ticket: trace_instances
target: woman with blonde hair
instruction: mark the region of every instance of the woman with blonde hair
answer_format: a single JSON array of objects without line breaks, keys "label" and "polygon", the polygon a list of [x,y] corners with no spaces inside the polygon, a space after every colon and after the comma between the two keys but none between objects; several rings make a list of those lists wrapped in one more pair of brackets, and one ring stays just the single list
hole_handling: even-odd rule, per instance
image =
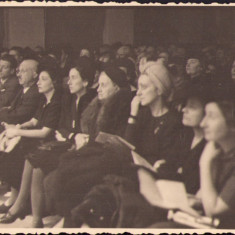
[{"label": "woman with blonde hair", "polygon": [[[169,72],[163,64],[160,62],[147,62],[141,65],[140,69],[141,73],[138,80],[138,88],[136,96],[133,99],[131,105],[131,109],[125,136],[127,140],[136,146],[136,150],[140,154],[154,166],[158,169],[159,163],[166,163],[165,166],[175,167],[176,161],[173,156],[176,150],[175,145],[179,137],[181,126],[180,116],[176,111],[171,109],[169,105],[169,100],[172,93],[172,85]],[[168,171],[164,172],[168,175]]]}]

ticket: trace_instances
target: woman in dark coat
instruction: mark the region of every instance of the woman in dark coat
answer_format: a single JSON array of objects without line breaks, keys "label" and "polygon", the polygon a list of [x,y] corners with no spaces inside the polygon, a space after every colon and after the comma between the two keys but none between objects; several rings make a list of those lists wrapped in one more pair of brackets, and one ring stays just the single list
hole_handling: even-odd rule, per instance
[{"label": "woman in dark coat", "polygon": [[77,151],[70,152],[62,156],[58,169],[49,175],[44,182],[48,205],[55,207],[50,210],[56,209],[59,214],[69,217],[71,209],[79,203],[92,186],[100,182],[105,174],[112,172],[119,172],[124,169],[121,166],[126,162],[122,157],[121,150],[114,150],[94,141],[100,131],[123,136],[125,129],[130,109],[131,92],[128,85],[124,72],[115,67],[111,66],[104,69],[99,78],[98,96],[93,100],[83,113],[81,119],[81,129],[82,133],[77,134],[75,138]]},{"label": "woman in dark coat", "polygon": [[[61,108],[61,98],[55,87],[56,81],[56,68],[55,64],[45,65],[43,64],[40,69],[39,79],[37,83],[39,92],[43,94],[44,96],[34,117],[30,120],[20,125],[16,125],[15,128],[10,128],[6,130],[6,136],[10,138],[17,136],[22,138],[18,146],[15,147],[11,153],[2,153],[9,156],[1,158],[1,177],[12,186],[18,189],[21,187],[19,194],[13,206],[7,207],[3,205],[1,209],[3,214],[5,208],[5,214],[0,219],[0,223],[10,223],[14,221],[19,217],[23,217],[25,214],[25,208],[32,178],[33,168],[29,161],[23,158],[37,149],[37,147],[45,142],[53,139],[55,129],[57,128],[59,120],[59,115]],[[22,203],[21,198],[26,198]]]},{"label": "woman in dark coat", "polygon": [[208,86],[201,84],[203,85],[188,87],[186,97],[186,106],[182,109],[183,115],[182,122],[185,128],[182,129],[183,134],[179,142],[180,149],[179,154],[179,163],[180,167],[178,170],[179,175],[179,179],[184,182],[187,193],[192,194],[196,194],[199,189],[200,185],[199,166],[199,162],[201,154],[205,146],[206,142],[204,136],[203,129],[199,126],[205,114],[204,109],[207,102],[212,98],[210,90]]},{"label": "woman in dark coat", "polygon": [[168,174],[170,168],[176,170],[176,165],[178,160],[174,157],[176,153],[177,145],[176,143],[179,138],[182,125],[180,119],[180,115],[174,110],[169,108],[168,104],[167,104],[172,92],[172,87],[169,72],[161,62],[147,62],[141,69],[141,74],[138,80],[138,87],[137,94],[133,99],[131,105],[131,111],[125,136],[127,141],[128,141],[136,146],[136,151],[157,169],[162,162],[169,167],[165,173]]}]

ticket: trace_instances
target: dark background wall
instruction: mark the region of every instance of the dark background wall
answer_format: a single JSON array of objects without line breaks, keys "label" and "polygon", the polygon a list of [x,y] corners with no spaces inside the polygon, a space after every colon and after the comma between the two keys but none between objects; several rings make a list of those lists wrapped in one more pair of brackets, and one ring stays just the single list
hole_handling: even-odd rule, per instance
[{"label": "dark background wall", "polygon": [[98,8],[66,7],[64,8],[59,7],[55,8],[45,8],[45,46],[57,43],[69,43],[75,48],[79,49],[81,47],[94,47],[102,44],[103,38],[103,32],[105,16],[105,12],[104,8]]},{"label": "dark background wall", "polygon": [[164,43],[176,42],[189,44],[192,43],[223,43],[230,42],[235,39],[235,7],[154,7],[150,8],[142,7],[135,10],[134,29],[134,39],[136,44],[144,42],[153,43],[159,42]]},{"label": "dark background wall", "polygon": [[175,42],[184,44],[221,43],[229,43],[235,40],[235,7],[164,7],[160,6],[142,7],[88,7],[75,6],[71,7],[4,7],[0,8],[0,46],[10,47],[16,45],[25,47],[26,46],[34,47],[38,45],[43,46],[48,46],[52,44],[65,43],[71,44],[74,49],[79,49],[82,47],[95,47],[103,43],[114,43],[118,41],[126,43],[142,44],[140,43],[161,44]]}]

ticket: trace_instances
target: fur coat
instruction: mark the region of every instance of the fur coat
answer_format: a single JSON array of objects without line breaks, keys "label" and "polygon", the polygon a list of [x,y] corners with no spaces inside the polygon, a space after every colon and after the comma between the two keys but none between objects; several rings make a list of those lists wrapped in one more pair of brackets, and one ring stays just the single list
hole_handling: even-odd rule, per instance
[{"label": "fur coat", "polygon": [[130,90],[126,89],[120,89],[118,92],[108,99],[103,102],[99,101],[97,96],[92,101],[84,111],[81,118],[81,127],[82,133],[89,134],[91,138],[95,138],[98,134],[101,131],[116,135],[123,136],[127,124],[127,120],[130,112],[130,104],[132,96]]},{"label": "fur coat", "polygon": [[[57,169],[46,177],[44,183],[46,194],[46,201],[48,209],[63,215],[68,215],[73,207],[80,203],[87,192],[95,185],[101,182],[102,178],[107,174],[114,173],[118,174],[129,173],[129,170],[125,169],[129,167],[130,159],[129,153],[127,153],[119,147],[111,146],[106,146],[102,144],[91,141],[85,146],[77,151],[68,152],[65,154],[61,155],[59,165]],[[90,135],[90,140],[95,140],[94,139],[100,131],[123,136],[126,127],[130,109],[131,94],[130,90],[121,89],[109,99],[102,103],[96,97],[93,100],[84,111],[81,118],[81,131]]]},{"label": "fur coat", "polygon": [[132,163],[130,151],[126,152],[126,148],[123,149],[118,146],[113,145],[109,143],[103,144],[92,142],[77,151],[69,152],[63,156],[57,169],[49,174],[45,179],[44,182],[46,205],[47,209],[63,216],[69,216],[71,209],[81,203],[87,192],[94,186],[101,183],[104,176],[110,174],[122,175],[131,178],[136,178],[136,171],[132,166],[131,161]]}]

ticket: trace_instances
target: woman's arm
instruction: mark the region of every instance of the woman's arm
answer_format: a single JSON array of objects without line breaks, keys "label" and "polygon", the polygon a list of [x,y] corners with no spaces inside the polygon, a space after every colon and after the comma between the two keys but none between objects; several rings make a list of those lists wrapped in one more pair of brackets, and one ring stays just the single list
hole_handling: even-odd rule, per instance
[{"label": "woman's arm", "polygon": [[5,129],[10,129],[14,128],[23,129],[27,128],[34,127],[37,125],[38,121],[37,119],[33,118],[31,120],[22,124],[12,125],[14,124],[7,124],[6,122],[2,122],[1,125],[3,125]]},{"label": "woman's arm", "polygon": [[128,141],[133,144],[136,144],[136,137],[137,133],[136,133],[138,129],[136,123],[137,125],[137,116],[139,113],[140,101],[138,96],[135,96],[132,100],[131,104],[131,108],[130,115],[128,119],[128,122],[125,133],[124,138]]},{"label": "woman's arm", "polygon": [[216,168],[216,160],[220,152],[220,150],[216,148],[214,143],[212,142],[208,142],[201,156],[200,163],[200,177],[201,187],[200,189],[202,202],[205,213],[208,216],[215,216],[224,213],[229,210],[229,208],[227,204],[221,199],[220,195],[217,191],[215,185],[215,178],[213,175],[214,171]]},{"label": "woman's arm", "polygon": [[21,129],[27,129],[25,128],[35,127],[37,125],[38,121],[37,119],[33,118],[29,121],[24,123],[19,126]]},{"label": "woman's arm", "polygon": [[13,138],[15,136],[19,136],[33,138],[42,138],[42,139],[48,136],[50,133],[52,129],[47,127],[43,127],[42,129],[34,129],[30,130],[18,129],[10,129],[6,130],[6,136],[9,138]]}]

